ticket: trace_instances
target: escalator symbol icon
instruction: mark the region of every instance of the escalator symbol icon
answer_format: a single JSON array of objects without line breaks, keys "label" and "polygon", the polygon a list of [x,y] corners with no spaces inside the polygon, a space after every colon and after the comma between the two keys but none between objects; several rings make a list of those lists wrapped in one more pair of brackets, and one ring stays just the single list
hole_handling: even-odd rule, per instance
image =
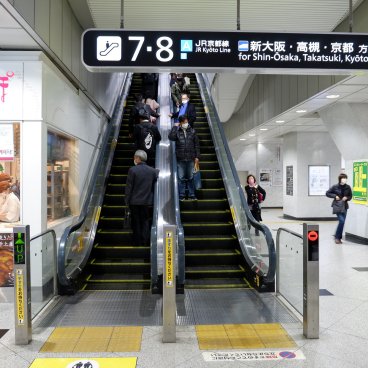
[{"label": "escalator symbol icon", "polygon": [[104,61],[120,61],[122,57],[122,42],[121,37],[117,36],[98,36],[97,39],[97,60]]}]

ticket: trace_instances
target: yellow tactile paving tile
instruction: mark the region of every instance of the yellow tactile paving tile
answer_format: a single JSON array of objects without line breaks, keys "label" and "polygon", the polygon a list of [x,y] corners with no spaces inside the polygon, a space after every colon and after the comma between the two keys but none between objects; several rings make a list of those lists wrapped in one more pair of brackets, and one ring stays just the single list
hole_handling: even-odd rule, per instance
[{"label": "yellow tactile paving tile", "polygon": [[128,327],[80,327],[76,328],[68,327],[56,328],[42,347],[40,352],[84,352],[135,352],[140,351],[143,327],[126,326]]},{"label": "yellow tactile paving tile", "polygon": [[113,327],[85,327],[80,337],[82,339],[110,339],[113,331]]},{"label": "yellow tactile paving tile", "polygon": [[73,350],[73,352],[106,352],[110,340],[108,339],[82,339],[78,341]]},{"label": "yellow tactile paving tile", "polygon": [[206,326],[196,326],[197,339],[201,350],[232,349],[250,349],[273,348],[289,348],[297,346],[281,325],[273,323],[274,324],[249,324]]},{"label": "yellow tactile paving tile", "polygon": [[60,339],[64,338],[69,339],[71,338],[78,339],[82,333],[84,329],[84,327],[58,327],[57,329],[56,327],[50,336],[49,339]]},{"label": "yellow tactile paving tile", "polygon": [[141,349],[141,338],[128,337],[124,339],[111,339],[108,346],[106,351],[111,352],[139,352]]}]

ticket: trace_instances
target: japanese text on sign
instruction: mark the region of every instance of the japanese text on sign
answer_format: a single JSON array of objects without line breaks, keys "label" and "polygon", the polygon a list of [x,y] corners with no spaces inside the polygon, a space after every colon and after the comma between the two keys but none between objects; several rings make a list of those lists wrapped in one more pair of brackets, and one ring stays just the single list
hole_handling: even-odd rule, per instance
[{"label": "japanese text on sign", "polygon": [[173,287],[173,276],[174,278],[173,271],[173,261],[172,257],[173,239],[173,233],[171,232],[167,232],[166,237],[166,286],[169,287]]}]

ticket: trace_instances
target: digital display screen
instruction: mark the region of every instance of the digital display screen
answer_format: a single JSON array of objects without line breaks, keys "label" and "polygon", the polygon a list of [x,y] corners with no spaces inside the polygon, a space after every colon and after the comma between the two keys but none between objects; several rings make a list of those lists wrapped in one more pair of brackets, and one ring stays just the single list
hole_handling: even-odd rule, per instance
[{"label": "digital display screen", "polygon": [[319,232],[316,230],[310,230],[307,235],[308,239],[308,261],[319,261]]},{"label": "digital display screen", "polygon": [[157,31],[104,30],[92,29],[84,32],[82,36],[82,60],[86,67],[92,71],[107,67],[119,69],[156,68],[193,68],[200,69],[269,68],[334,69],[338,70],[361,69],[368,69],[368,34],[354,34],[330,33],[322,34],[225,32]]},{"label": "digital display screen", "polygon": [[19,265],[25,264],[26,258],[26,250],[25,237],[25,233],[18,232],[14,234],[14,264]]}]

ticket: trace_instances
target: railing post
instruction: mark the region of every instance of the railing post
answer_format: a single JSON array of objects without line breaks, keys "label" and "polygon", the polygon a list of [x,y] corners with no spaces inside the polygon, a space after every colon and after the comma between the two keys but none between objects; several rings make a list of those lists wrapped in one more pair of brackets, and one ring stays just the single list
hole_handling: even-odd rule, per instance
[{"label": "railing post", "polygon": [[176,226],[170,225],[164,225],[163,229],[164,235],[164,243],[163,286],[163,343],[176,342],[176,266],[176,251],[177,245]]},{"label": "railing post", "polygon": [[21,225],[13,227],[14,257],[14,289],[15,333],[15,345],[26,345],[31,341],[32,337],[31,310],[31,297],[30,262],[30,229],[29,225]]},{"label": "railing post", "polygon": [[319,338],[319,225],[309,225],[305,223],[303,225],[303,334],[308,338]]}]

